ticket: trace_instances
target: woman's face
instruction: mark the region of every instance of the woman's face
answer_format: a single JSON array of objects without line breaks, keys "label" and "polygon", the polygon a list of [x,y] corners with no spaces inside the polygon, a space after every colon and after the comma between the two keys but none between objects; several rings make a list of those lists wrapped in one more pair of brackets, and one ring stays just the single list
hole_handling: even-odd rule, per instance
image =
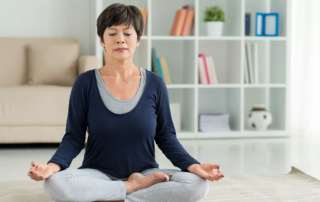
[{"label": "woman's face", "polygon": [[[136,48],[140,43],[137,39],[137,34],[133,26],[129,27],[124,23],[120,25],[108,27],[105,31],[103,36],[104,38],[104,44],[101,40],[101,38],[99,35],[101,47],[105,47],[107,56],[113,58],[117,60],[123,60],[128,59],[133,56],[134,53]],[[117,48],[126,48],[126,50],[122,51],[116,51]]]}]

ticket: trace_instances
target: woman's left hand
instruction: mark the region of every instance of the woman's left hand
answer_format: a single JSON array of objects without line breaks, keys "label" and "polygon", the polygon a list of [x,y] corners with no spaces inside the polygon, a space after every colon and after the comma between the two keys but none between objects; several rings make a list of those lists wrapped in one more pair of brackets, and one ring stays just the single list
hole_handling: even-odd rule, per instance
[{"label": "woman's left hand", "polygon": [[[220,165],[216,164],[208,163],[204,164],[193,164],[188,167],[187,168],[188,171],[195,174],[199,175],[199,176],[209,180],[212,181],[216,180],[217,181],[221,179],[221,178],[226,176],[221,171]],[[217,169],[217,172],[219,173],[217,173],[212,169]]]}]

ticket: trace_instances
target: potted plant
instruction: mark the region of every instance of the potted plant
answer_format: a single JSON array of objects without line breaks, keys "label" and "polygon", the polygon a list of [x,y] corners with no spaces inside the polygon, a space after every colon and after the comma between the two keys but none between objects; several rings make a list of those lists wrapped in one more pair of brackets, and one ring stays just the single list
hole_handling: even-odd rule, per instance
[{"label": "potted plant", "polygon": [[220,36],[222,35],[223,25],[225,21],[226,23],[225,15],[224,11],[218,6],[214,6],[212,7],[206,7],[206,12],[205,10],[203,21],[206,23],[207,27],[207,31],[209,36]]}]

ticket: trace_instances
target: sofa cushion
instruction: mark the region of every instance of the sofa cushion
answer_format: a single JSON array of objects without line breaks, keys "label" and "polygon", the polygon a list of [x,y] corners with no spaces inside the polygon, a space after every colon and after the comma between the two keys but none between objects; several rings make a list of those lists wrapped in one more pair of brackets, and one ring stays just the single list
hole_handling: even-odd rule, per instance
[{"label": "sofa cushion", "polygon": [[27,45],[30,44],[47,44],[45,45],[57,43],[62,44],[60,43],[68,44],[78,42],[76,39],[72,38],[31,38],[9,37],[0,37],[0,87],[6,86],[10,86],[23,85],[28,83],[27,64]]},{"label": "sofa cushion", "polygon": [[28,70],[28,84],[33,85],[53,85],[68,86],[72,86],[78,74],[77,68],[78,64],[79,50],[80,46],[78,42],[74,43],[66,44],[65,43],[43,44],[30,44],[27,46]]},{"label": "sofa cushion", "polygon": [[68,112],[68,107],[69,99],[72,87],[66,86],[42,85],[23,85],[19,86],[0,87],[0,126],[39,126],[44,125],[49,126],[66,125],[67,116]]},{"label": "sofa cushion", "polygon": [[27,79],[26,56],[26,49],[19,39],[17,40],[10,39],[4,38],[0,38],[0,86],[10,86],[26,84],[27,83]]}]

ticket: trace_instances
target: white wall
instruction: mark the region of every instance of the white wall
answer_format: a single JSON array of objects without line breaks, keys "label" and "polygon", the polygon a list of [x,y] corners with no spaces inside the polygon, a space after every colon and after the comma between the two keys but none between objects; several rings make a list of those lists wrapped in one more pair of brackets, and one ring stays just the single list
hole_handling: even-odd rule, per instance
[{"label": "white wall", "polygon": [[0,37],[23,37],[60,38],[64,37],[77,39],[80,44],[80,55],[95,55],[95,49],[96,25],[95,12],[95,0],[0,0]]}]

